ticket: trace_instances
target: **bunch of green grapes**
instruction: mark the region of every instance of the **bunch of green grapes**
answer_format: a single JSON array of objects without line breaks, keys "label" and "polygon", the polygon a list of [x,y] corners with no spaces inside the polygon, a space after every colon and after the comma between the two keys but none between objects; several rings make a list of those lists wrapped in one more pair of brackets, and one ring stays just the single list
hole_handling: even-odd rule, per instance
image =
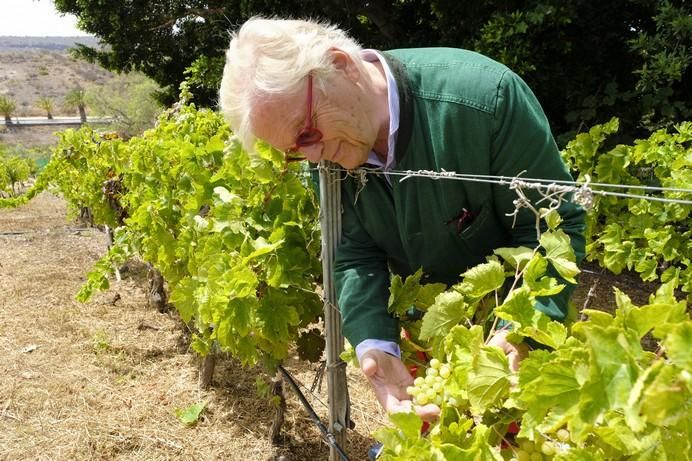
[{"label": "bunch of green grapes", "polygon": [[526,439],[521,439],[518,446],[512,450],[514,455],[509,461],[547,461],[552,460],[555,455],[559,452],[564,452],[570,449],[569,440],[570,442],[570,434],[568,430],[563,428],[557,431],[555,435],[556,439],[546,439],[542,437],[538,437],[535,441],[530,441]]},{"label": "bunch of green grapes", "polygon": [[447,380],[450,376],[452,371],[449,364],[443,364],[437,359],[434,358],[430,360],[429,367],[427,368],[425,377],[417,377],[414,381],[413,386],[407,387],[407,392],[412,396],[414,404],[419,405],[434,404],[440,406],[445,402],[454,406],[453,398],[447,396],[445,391]]}]

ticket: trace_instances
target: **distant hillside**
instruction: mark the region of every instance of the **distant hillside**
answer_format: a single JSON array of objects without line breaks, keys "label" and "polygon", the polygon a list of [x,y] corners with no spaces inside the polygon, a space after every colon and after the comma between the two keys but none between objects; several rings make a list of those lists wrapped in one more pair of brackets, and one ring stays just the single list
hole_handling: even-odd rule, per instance
[{"label": "distant hillside", "polygon": [[[83,43],[87,45],[97,45],[96,39],[89,37],[0,37],[0,94],[14,102],[16,106],[14,117],[47,117],[47,112],[39,106],[39,99],[47,98],[53,104],[52,116],[78,116],[78,109],[65,105],[65,96],[72,90],[80,88],[92,94],[108,95],[118,104],[129,110],[127,104],[130,100],[130,91],[133,91],[132,97],[139,97],[134,89],[128,86],[132,82],[142,83],[140,75],[118,76],[96,65],[72,57],[67,50],[76,43]],[[0,144],[30,147],[54,145],[56,141],[55,127],[27,127],[11,130],[3,125],[0,129]],[[86,112],[88,117],[98,116],[97,108],[91,107],[87,101]]]},{"label": "distant hillside", "polygon": [[88,36],[74,37],[31,37],[9,36],[0,36],[0,51],[13,51],[25,49],[40,49],[58,51],[64,51],[75,46],[78,43],[93,47],[98,46],[99,42],[95,37]]},{"label": "distant hillside", "polygon": [[0,94],[9,97],[16,102],[17,110],[15,116],[39,116],[46,113],[37,107],[38,98],[45,97],[53,101],[55,108],[54,115],[75,115],[76,111],[65,112],[62,108],[65,95],[70,91],[78,87],[84,88],[103,85],[112,78],[113,74],[97,65],[73,58],[66,50],[55,50],[25,47],[27,48],[16,48],[10,51],[0,51]]}]

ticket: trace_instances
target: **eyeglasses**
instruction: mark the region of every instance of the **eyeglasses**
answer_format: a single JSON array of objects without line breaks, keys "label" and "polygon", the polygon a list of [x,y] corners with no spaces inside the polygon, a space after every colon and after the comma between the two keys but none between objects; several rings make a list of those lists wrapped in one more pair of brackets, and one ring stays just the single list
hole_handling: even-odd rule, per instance
[{"label": "eyeglasses", "polygon": [[285,153],[286,161],[288,162],[304,160],[306,158],[298,151],[302,148],[314,145],[321,141],[323,134],[313,124],[312,106],[313,86],[312,74],[308,74],[308,88],[306,110],[306,123],[304,127],[299,133],[296,138],[294,146],[286,150]]}]

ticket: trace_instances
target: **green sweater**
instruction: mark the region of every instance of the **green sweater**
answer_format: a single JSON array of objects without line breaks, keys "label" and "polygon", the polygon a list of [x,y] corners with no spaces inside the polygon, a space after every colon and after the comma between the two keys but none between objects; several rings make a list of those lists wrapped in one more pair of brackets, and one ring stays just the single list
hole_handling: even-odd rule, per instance
[{"label": "green sweater", "polygon": [[[511,246],[537,247],[535,216],[528,210],[522,210],[513,226],[515,192],[504,185],[443,179],[411,178],[401,181],[393,175],[390,184],[383,175],[369,174],[364,187],[356,178],[346,177],[342,184],[342,239],[336,253],[335,280],[345,336],[354,347],[366,338],[399,342],[399,324],[387,311],[391,272],[404,277],[423,267],[425,282],[456,283],[465,270],[484,261],[496,248]],[[396,80],[400,101],[400,121],[395,150],[397,170],[426,170],[513,177],[520,173],[526,178],[572,180],[561,158],[544,113],[532,92],[520,78],[506,67],[477,53],[458,49],[431,48],[397,50],[384,53]],[[584,254],[584,211],[574,204],[564,203],[559,210],[563,220],[562,229],[570,236],[579,262]],[[556,297],[540,300],[537,308],[556,319],[564,319],[568,297],[574,287],[569,287]],[[471,213],[470,221],[458,222],[464,208]]]}]

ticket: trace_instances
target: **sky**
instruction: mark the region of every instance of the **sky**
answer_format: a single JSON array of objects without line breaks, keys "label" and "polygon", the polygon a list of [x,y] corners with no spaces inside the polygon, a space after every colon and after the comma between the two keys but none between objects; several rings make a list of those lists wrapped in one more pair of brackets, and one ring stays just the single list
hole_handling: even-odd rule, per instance
[{"label": "sky", "polygon": [[56,11],[52,0],[0,0],[0,36],[82,36],[89,35],[76,28],[76,18],[72,16],[62,16]]}]

